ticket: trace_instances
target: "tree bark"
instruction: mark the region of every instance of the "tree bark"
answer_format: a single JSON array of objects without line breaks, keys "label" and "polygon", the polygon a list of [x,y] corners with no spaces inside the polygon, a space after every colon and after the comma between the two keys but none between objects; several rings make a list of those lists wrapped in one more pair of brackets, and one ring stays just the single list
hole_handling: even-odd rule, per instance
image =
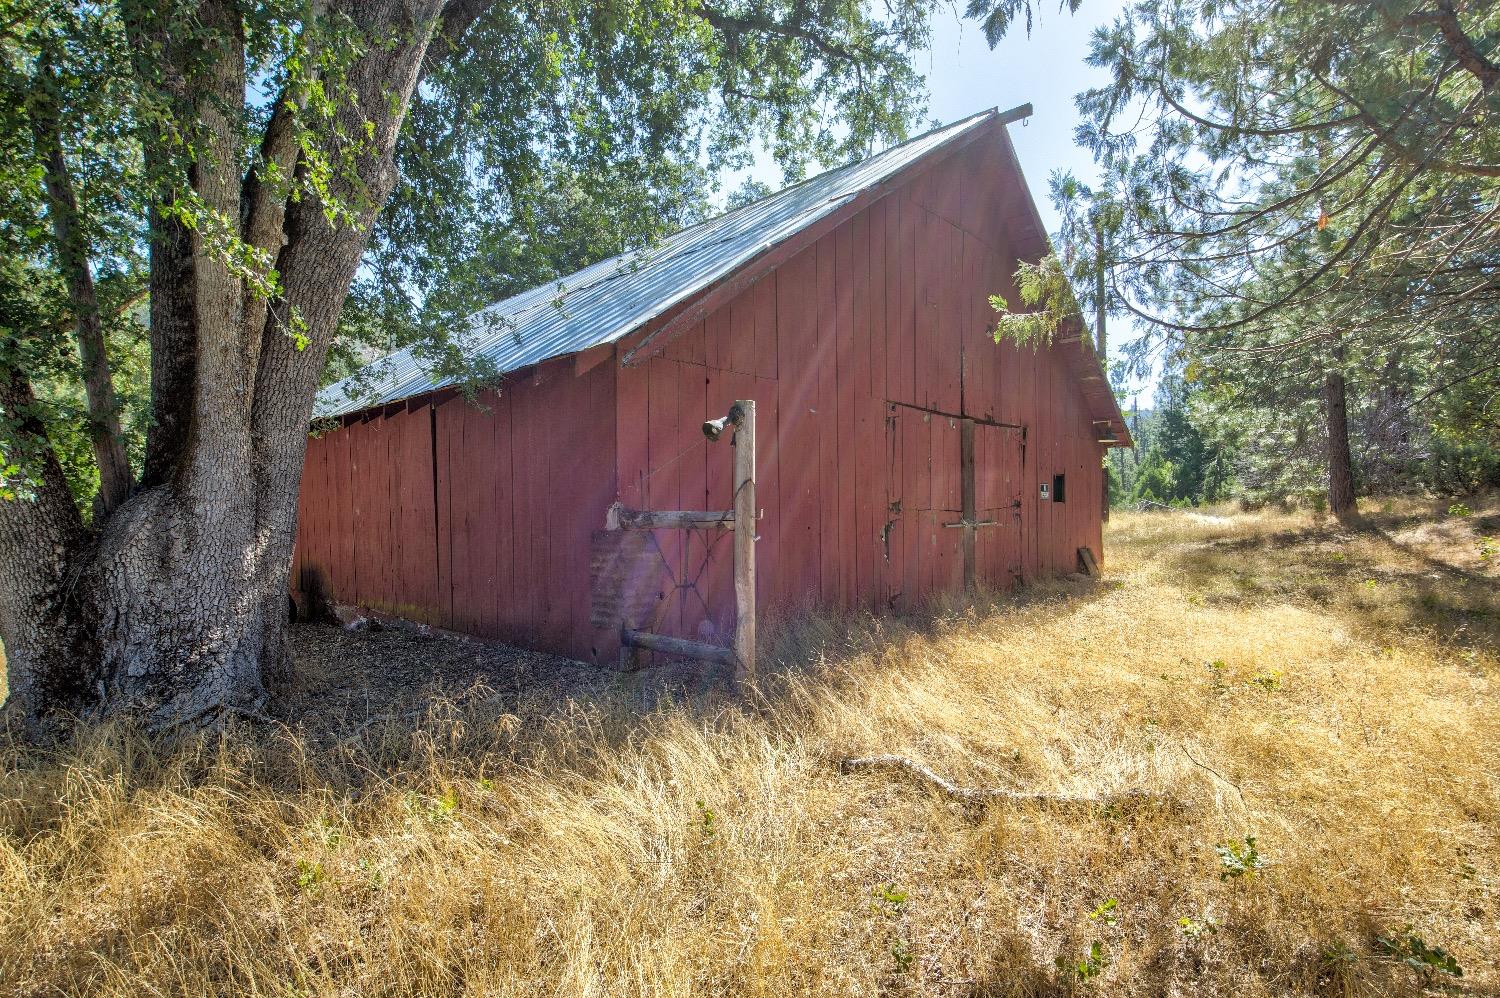
[{"label": "tree bark", "polygon": [[[273,113],[257,164],[240,175],[246,39],[235,4],[206,0],[197,5],[193,40],[176,45],[172,23],[151,5],[127,4],[126,23],[138,50],[154,53],[135,70],[180,118],[191,145],[146,147],[151,174],[165,180],[151,218],[153,424],[141,486],[89,531],[67,493],[58,463],[40,434],[49,486],[27,503],[0,503],[0,563],[24,568],[0,580],[0,629],[9,657],[12,710],[28,723],[57,712],[84,709],[131,716],[159,729],[256,709],[265,697],[264,679],[287,667],[288,581],[302,468],[313,402],[342,305],[366,246],[370,227],[395,185],[394,146],[445,5],[439,0],[344,3],[339,13],[374,40],[343,72],[341,103],[326,140],[328,155],[347,166],[321,189],[355,212],[331,222],[323,199],[304,186],[294,198],[265,184],[256,165],[274,162],[283,174],[300,154],[283,118]],[[213,241],[209,225],[185,226],[166,206],[188,192],[216,219],[238,225],[237,237],[275,263],[277,296],[267,303],[250,286],[269,272],[236,270]],[[0,406],[8,414],[24,410],[30,397],[26,383],[12,377],[0,387]],[[197,158],[181,163],[184,147]]]},{"label": "tree bark", "polygon": [[1096,350],[1102,364],[1108,369],[1107,338],[1106,324],[1107,314],[1108,273],[1104,256],[1104,239],[1102,231],[1096,224],[1094,232],[1096,259],[1095,287],[1096,303]]},{"label": "tree bark", "polygon": [[[87,579],[76,575],[75,566],[86,549],[87,533],[59,464],[48,443],[30,384],[17,372],[0,367],[0,412],[15,425],[8,446],[29,450],[35,479],[12,499],[0,500],[0,599],[0,634],[4,637],[7,666],[6,717],[26,729],[34,728],[43,715],[82,710],[93,697],[97,676],[92,607]],[[22,455],[0,454],[0,458],[14,460]]]},{"label": "tree bark", "polygon": [[147,430],[146,448],[140,483],[143,488],[162,485],[175,475],[178,461],[186,452],[191,419],[191,401],[195,393],[198,345],[193,319],[194,280],[189,233],[183,224],[154,207],[149,211],[150,239],[149,269],[151,370],[150,375],[152,417]]},{"label": "tree bark", "polygon": [[1340,523],[1350,524],[1358,520],[1358,512],[1347,418],[1347,386],[1342,367],[1345,352],[1341,342],[1334,348],[1334,362],[1325,375],[1324,394],[1327,429],[1328,494],[1330,510]]},{"label": "tree bark", "polygon": [[90,439],[101,483],[95,501],[95,517],[101,519],[126,499],[133,484],[122,431],[86,239],[80,225],[79,207],[62,145],[58,117],[48,101],[57,88],[50,69],[44,62],[39,69],[39,97],[32,109],[32,124],[37,148],[45,168],[44,180],[53,235],[54,253],[67,288],[73,312],[75,336],[81,362],[90,427]]}]

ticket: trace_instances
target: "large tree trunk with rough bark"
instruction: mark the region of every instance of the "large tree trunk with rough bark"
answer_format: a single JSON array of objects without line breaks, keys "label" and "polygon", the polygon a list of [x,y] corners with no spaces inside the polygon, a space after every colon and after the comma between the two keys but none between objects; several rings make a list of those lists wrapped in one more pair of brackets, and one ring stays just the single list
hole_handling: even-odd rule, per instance
[{"label": "large tree trunk with rough bark", "polygon": [[[35,494],[15,501],[0,501],[0,583],[0,637],[4,641],[7,665],[7,712],[27,722],[53,711],[75,709],[95,694],[98,677],[96,645],[92,626],[93,604],[85,576],[81,578],[76,565],[86,549],[88,535],[56,457],[49,452],[40,457]],[[0,410],[20,415],[21,432],[42,433],[30,385],[9,371],[0,370]]]},{"label": "large tree trunk with rough bark", "polygon": [[[245,170],[238,116],[246,90],[245,29],[233,4],[201,3],[194,31],[211,30],[213,43],[174,38],[179,26],[148,5],[126,6],[126,24],[142,60],[135,70],[193,138],[195,162],[181,164],[182,149],[145,144],[152,175],[166,178],[152,216],[150,268],[153,419],[140,481],[87,524],[75,505],[39,420],[21,421],[39,460],[34,490],[0,506],[0,631],[8,658],[8,716],[28,727],[60,714],[133,716],[158,729],[256,709],[265,697],[264,681],[287,665],[288,582],[301,474],[313,402],[341,307],[365,248],[369,229],[397,180],[392,152],[414,88],[430,62],[433,38],[456,39],[483,4],[376,2],[338,4],[364,37],[373,40],[341,73],[350,99],[340,105],[327,143],[349,165],[322,188],[354,211],[331,221],[321,199],[265,180],[295,175],[306,155],[290,120],[297,106],[294,93],[278,96],[255,161]],[[238,222],[237,238],[263,256],[246,271],[214,246],[211,225],[187,226],[167,207],[188,193],[216,218]],[[36,406],[24,372],[0,367],[0,411],[22,417]],[[59,230],[59,258],[80,253],[73,233]],[[113,400],[105,369],[89,399]],[[58,171],[53,197],[66,208],[65,174]],[[274,293],[256,287],[273,267]]]},{"label": "large tree trunk with rough bark", "polygon": [[1341,523],[1348,524],[1358,520],[1358,512],[1347,416],[1347,386],[1342,366],[1344,357],[1343,347],[1340,343],[1335,349],[1334,363],[1325,374],[1324,397],[1327,434],[1328,494],[1330,510]]}]

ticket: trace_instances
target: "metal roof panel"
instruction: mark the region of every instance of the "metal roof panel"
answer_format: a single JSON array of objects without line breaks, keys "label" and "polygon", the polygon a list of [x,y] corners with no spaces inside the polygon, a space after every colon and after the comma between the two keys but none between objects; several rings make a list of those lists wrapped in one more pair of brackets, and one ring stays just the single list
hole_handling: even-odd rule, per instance
[{"label": "metal roof panel", "polygon": [[[618,340],[691,296],[725,278],[747,262],[964,133],[997,117],[993,108],[897,145],[866,160],[821,174],[764,199],[668,236],[658,245],[613,257],[485,308],[469,318],[458,342],[465,352],[502,374]],[[315,417],[331,417],[415,397],[453,384],[455,379],[432,376],[409,347],[376,361],[357,374],[320,391],[315,404]]]}]

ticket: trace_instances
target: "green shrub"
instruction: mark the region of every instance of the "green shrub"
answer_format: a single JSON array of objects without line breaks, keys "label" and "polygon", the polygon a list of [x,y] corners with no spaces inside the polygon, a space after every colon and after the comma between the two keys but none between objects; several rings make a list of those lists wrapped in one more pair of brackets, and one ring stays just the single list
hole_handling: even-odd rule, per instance
[{"label": "green shrub", "polygon": [[1413,932],[1411,926],[1407,926],[1400,935],[1388,937],[1382,936],[1376,938],[1376,947],[1392,958],[1413,969],[1426,984],[1430,984],[1434,974],[1439,973],[1462,979],[1464,972],[1453,956],[1440,946],[1430,946],[1424,939]]},{"label": "green shrub", "polygon": [[1500,487],[1500,451],[1484,442],[1469,442],[1457,443],[1439,438],[1433,440],[1421,473],[1427,485],[1437,493],[1447,495],[1467,494],[1489,487]]},{"label": "green shrub", "polygon": [[1219,857],[1221,866],[1220,878],[1225,881],[1242,877],[1253,878],[1266,865],[1264,859],[1258,852],[1255,835],[1246,835],[1243,840],[1229,840],[1217,844],[1214,848]]}]

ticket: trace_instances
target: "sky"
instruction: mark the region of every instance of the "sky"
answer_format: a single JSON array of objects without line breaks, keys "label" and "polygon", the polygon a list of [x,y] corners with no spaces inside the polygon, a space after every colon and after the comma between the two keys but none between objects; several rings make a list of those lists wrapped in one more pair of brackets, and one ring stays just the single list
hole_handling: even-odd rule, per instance
[{"label": "sky", "polygon": [[1119,0],[1087,0],[1076,16],[1057,11],[1048,0],[1042,0],[1040,18],[1029,38],[1022,27],[1016,27],[991,51],[977,23],[962,21],[955,12],[944,12],[934,20],[932,49],[916,59],[917,68],[927,74],[930,92],[930,116],[946,123],[991,107],[1007,109],[1030,102],[1035,114],[1023,124],[1010,125],[1010,134],[1028,181],[1049,230],[1056,229],[1059,220],[1046,195],[1048,176],[1055,170],[1067,170],[1089,181],[1097,174],[1090,152],[1074,144],[1073,134],[1079,119],[1073,95],[1107,81],[1107,74],[1085,64],[1092,29],[1113,20],[1125,5]]},{"label": "sky", "polygon": [[[927,75],[930,93],[929,115],[944,124],[994,106],[1004,110],[1030,102],[1034,107],[1032,118],[1008,127],[1030,189],[1050,233],[1056,231],[1060,220],[1047,195],[1049,175],[1056,170],[1067,170],[1089,183],[1099,175],[1089,151],[1074,144],[1074,130],[1080,119],[1073,98],[1079,92],[1108,82],[1108,73],[1085,64],[1093,28],[1112,22],[1124,9],[1124,0],[1085,0],[1078,13],[1071,16],[1046,0],[1041,0],[1039,17],[1029,38],[1022,25],[1015,28],[991,51],[979,26],[950,10],[935,18],[931,50],[917,59],[916,66]],[[1127,322],[1116,318],[1111,327],[1111,357],[1118,358],[1118,345],[1136,335]],[[1147,407],[1155,387],[1155,377],[1129,385]]]}]

